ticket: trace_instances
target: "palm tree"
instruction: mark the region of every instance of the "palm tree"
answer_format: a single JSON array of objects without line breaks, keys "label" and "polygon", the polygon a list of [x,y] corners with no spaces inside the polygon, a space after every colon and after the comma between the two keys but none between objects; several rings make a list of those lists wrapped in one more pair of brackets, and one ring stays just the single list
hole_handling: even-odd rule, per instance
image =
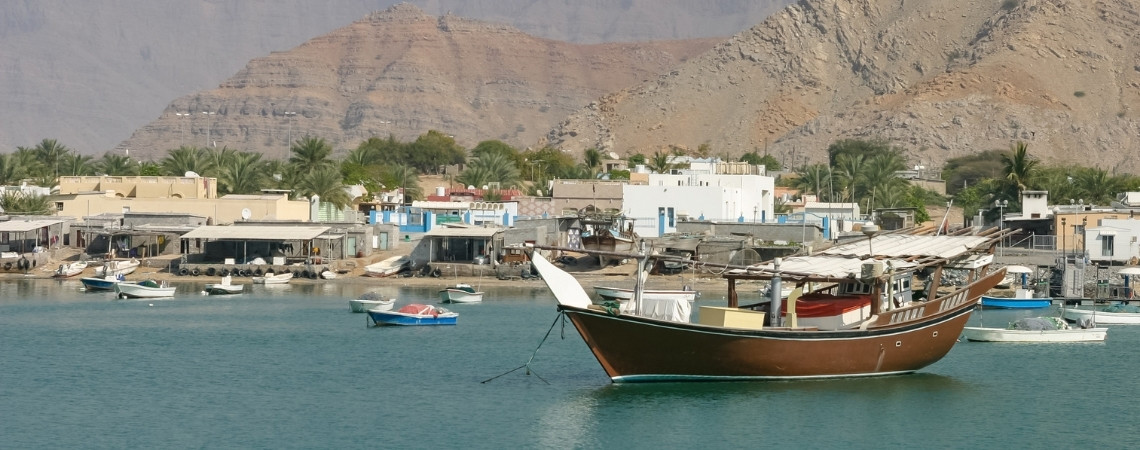
[{"label": "palm tree", "polygon": [[262,153],[242,152],[236,154],[227,165],[221,168],[218,180],[225,193],[250,194],[259,192],[264,186],[266,171],[261,163]]},{"label": "palm tree", "polygon": [[652,171],[659,173],[667,173],[672,168],[672,164],[670,162],[671,158],[670,154],[658,151],[648,158],[647,167]]},{"label": "palm tree", "polygon": [[95,172],[94,157],[87,155],[82,155],[75,153],[70,153],[63,156],[58,163],[59,175],[64,176],[78,176],[93,175]]},{"label": "palm tree", "polygon": [[1112,201],[1117,193],[1124,191],[1124,183],[1122,178],[1116,177],[1109,175],[1107,171],[1095,168],[1080,168],[1073,177],[1074,183],[1080,196],[1090,203],[1106,205]]},{"label": "palm tree", "polygon": [[1011,154],[1003,155],[1002,159],[1004,176],[1012,185],[1016,187],[1016,196],[1011,200],[1018,200],[1022,191],[1024,191],[1031,183],[1039,161],[1031,158],[1028,154],[1027,143],[1020,141],[1011,146]]},{"label": "palm tree", "polygon": [[23,168],[19,166],[19,162],[15,155],[10,155],[0,154],[0,185],[13,185],[18,183],[23,177]]},{"label": "palm tree", "polygon": [[22,147],[17,147],[17,150],[8,157],[8,164],[13,167],[18,177],[15,181],[24,178],[37,176],[45,172],[44,167],[40,159],[38,158],[34,149]]},{"label": "palm tree", "polygon": [[333,147],[322,138],[306,136],[295,143],[291,148],[292,155],[289,159],[289,164],[295,167],[302,173],[310,173],[325,167],[333,167],[335,164],[330,158],[333,151]]},{"label": "palm tree", "polygon": [[169,151],[167,155],[160,162],[161,167],[166,174],[177,176],[182,176],[188,172],[192,172],[200,174],[204,174],[209,171],[211,164],[210,157],[207,151],[193,146],[183,146],[179,148]]},{"label": "palm tree", "polygon": [[830,184],[830,168],[822,164],[813,164],[802,168],[798,173],[799,177],[793,181],[794,187],[798,189],[802,192],[809,192],[817,196],[818,198],[823,199],[824,195]]},{"label": "palm tree", "polygon": [[504,188],[517,186],[521,180],[521,176],[513,160],[508,156],[501,153],[488,152],[471,161],[464,170],[455,180],[460,183],[477,187],[481,187],[493,182],[497,182]]},{"label": "palm tree", "polygon": [[344,208],[352,201],[344,187],[340,173],[334,167],[324,166],[310,172],[301,179],[298,188],[300,194],[308,197],[319,196],[321,201],[332,203],[338,208]]},{"label": "palm tree", "polygon": [[110,152],[107,152],[102,159],[96,162],[97,170],[107,175],[118,176],[125,176],[137,174],[138,164],[134,163],[128,156]]},{"label": "palm tree", "polygon": [[592,171],[596,173],[597,169],[601,166],[602,160],[602,156],[600,152],[595,148],[590,148],[585,151],[584,156],[584,165]]},{"label": "palm tree", "polygon": [[237,156],[238,152],[234,149],[224,146],[220,149],[215,147],[206,149],[204,155],[206,162],[203,168],[204,172],[198,172],[202,175],[207,176],[220,177],[220,171],[231,164]]},{"label": "palm tree", "polygon": [[844,198],[849,201],[853,201],[859,197],[860,189],[863,180],[864,160],[863,155],[858,155],[840,154],[836,159],[836,165],[834,169],[834,176],[836,181],[840,186]]},{"label": "palm tree", "polygon": [[46,168],[50,169],[50,175],[58,177],[59,173],[59,163],[64,156],[71,152],[65,145],[60,144],[54,139],[43,139],[34,149],[36,156]]}]

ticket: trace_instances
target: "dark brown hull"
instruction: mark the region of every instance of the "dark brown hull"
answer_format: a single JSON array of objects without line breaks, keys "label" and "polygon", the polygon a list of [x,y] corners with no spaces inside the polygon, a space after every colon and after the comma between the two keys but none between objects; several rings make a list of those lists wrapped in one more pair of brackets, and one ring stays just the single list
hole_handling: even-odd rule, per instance
[{"label": "dark brown hull", "polygon": [[601,311],[563,306],[559,307],[572,321],[597,359],[614,382],[699,380],[793,379],[802,378],[851,377],[889,375],[913,372],[940,360],[955,344],[981,295],[999,282],[1003,274],[995,273],[959,291],[936,300],[881,314],[877,321],[863,330],[823,331],[762,330],[745,330],[658,321],[631,316],[613,316]]}]

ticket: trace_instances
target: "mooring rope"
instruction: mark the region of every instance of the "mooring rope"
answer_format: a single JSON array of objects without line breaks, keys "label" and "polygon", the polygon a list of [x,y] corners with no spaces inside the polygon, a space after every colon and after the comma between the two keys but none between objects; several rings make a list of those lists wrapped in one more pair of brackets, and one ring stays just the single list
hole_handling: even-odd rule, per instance
[{"label": "mooring rope", "polygon": [[549,385],[550,383],[535,372],[533,370],[530,365],[540,348],[550,335],[554,328],[558,323],[561,318],[563,321],[562,334],[562,338],[565,339],[565,315],[560,311],[551,326],[530,357],[524,365],[517,367],[499,375],[480,382],[483,384],[516,371],[523,368],[526,368],[526,375],[530,375],[533,373],[534,375],[545,383]]}]

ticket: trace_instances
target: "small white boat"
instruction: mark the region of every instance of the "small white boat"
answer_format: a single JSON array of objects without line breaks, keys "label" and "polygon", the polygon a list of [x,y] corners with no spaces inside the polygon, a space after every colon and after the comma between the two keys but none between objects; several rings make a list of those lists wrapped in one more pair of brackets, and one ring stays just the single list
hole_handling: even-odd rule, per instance
[{"label": "small white boat", "polygon": [[[649,290],[647,289],[642,291],[642,297],[647,300],[675,301],[682,300],[691,302],[694,301],[697,295],[697,291],[691,290]],[[627,301],[633,298],[634,289],[594,286],[595,293],[601,298],[606,301]]]},{"label": "small white boat", "polygon": [[336,278],[337,276],[336,272],[334,272],[330,270],[326,270],[322,272],[321,272],[320,276],[321,278],[331,280]]},{"label": "small white boat", "polygon": [[458,284],[453,287],[449,287],[439,291],[440,298],[445,303],[477,303],[482,301],[483,292],[476,291],[473,287],[467,284]]},{"label": "small white boat", "polygon": [[114,290],[117,296],[121,298],[152,298],[173,297],[176,291],[176,287],[170,286],[164,281],[160,283],[153,280],[146,280],[135,283],[131,283],[121,282],[115,285]]},{"label": "small white boat", "polygon": [[377,300],[355,299],[349,300],[350,308],[353,313],[363,313],[370,310],[383,311],[390,311],[394,305],[395,299],[389,299],[385,300],[381,299]]},{"label": "small white boat", "polygon": [[1072,308],[1068,308],[1061,312],[1064,319],[1080,323],[1083,321],[1090,321],[1095,324],[1100,325],[1133,325],[1140,324],[1140,313],[1136,312],[1115,312],[1110,309],[1099,310]]},{"label": "small white boat", "polygon": [[411,260],[405,255],[392,257],[376,263],[365,266],[365,276],[378,277],[386,277],[397,273],[402,270],[408,265]]},{"label": "small white boat", "polygon": [[1106,340],[1107,328],[1072,328],[1064,320],[1054,317],[1038,317],[1022,319],[1012,323],[1006,328],[965,327],[962,334],[968,341],[985,342],[1097,342]]},{"label": "small white boat", "polygon": [[110,291],[114,289],[114,285],[124,281],[123,276],[110,276],[102,278],[92,277],[84,277],[79,279],[84,286],[85,290],[89,292],[102,291]]},{"label": "small white boat", "polygon": [[78,261],[73,263],[61,264],[54,273],[52,277],[65,278],[75,276],[80,274],[88,267],[88,263],[85,261]]},{"label": "small white boat", "polygon": [[264,276],[256,277],[252,277],[252,282],[255,284],[286,284],[293,278],[293,274],[291,272],[287,272],[280,274],[274,274],[270,272],[265,274]]},{"label": "small white boat", "polygon": [[221,283],[209,283],[205,285],[205,292],[210,295],[224,295],[239,294],[244,291],[244,284],[232,284],[232,276],[227,275],[221,279]]},{"label": "small white boat", "polygon": [[362,294],[359,298],[349,300],[350,308],[353,313],[363,313],[371,310],[384,311],[388,311],[392,309],[394,305],[395,299],[384,299],[382,294],[375,291]]},{"label": "small white boat", "polygon": [[133,258],[128,260],[111,260],[107,261],[101,266],[95,269],[95,276],[100,277],[124,275],[123,276],[131,274],[140,266],[140,262],[136,259]]}]

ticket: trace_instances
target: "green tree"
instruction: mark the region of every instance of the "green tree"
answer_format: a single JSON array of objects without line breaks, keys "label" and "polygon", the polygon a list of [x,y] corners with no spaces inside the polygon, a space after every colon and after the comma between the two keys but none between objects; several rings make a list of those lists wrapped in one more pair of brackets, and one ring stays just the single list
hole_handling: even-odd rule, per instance
[{"label": "green tree", "polygon": [[827,150],[829,158],[829,164],[833,167],[837,166],[840,161],[840,157],[845,155],[849,158],[853,158],[860,155],[864,161],[870,160],[879,155],[884,154],[895,154],[901,156],[901,149],[891,147],[886,140],[878,139],[867,140],[851,139],[845,139],[834,142],[830,145]]},{"label": "green tree", "polygon": [[1011,202],[1019,201],[1021,192],[1027,189],[1032,182],[1040,161],[1032,158],[1028,153],[1028,147],[1026,143],[1020,141],[1011,146],[1010,154],[1003,155],[1002,159],[1003,167],[1003,176],[1015,189],[1014,195],[1005,194]]},{"label": "green tree", "polygon": [[265,168],[261,163],[263,154],[251,152],[240,152],[233,155],[227,164],[219,170],[218,181],[223,192],[230,194],[251,194],[258,193],[264,187],[266,172]]},{"label": "green tree", "polygon": [[1103,169],[1083,167],[1076,170],[1073,180],[1079,197],[1085,199],[1086,203],[1092,204],[1109,205],[1118,193],[1125,191],[1126,185],[1125,178],[1113,176]]},{"label": "green tree", "polygon": [[674,167],[671,163],[672,158],[670,154],[658,151],[648,158],[647,168],[654,172],[663,174],[668,172]]},{"label": "green tree", "polygon": [[304,174],[310,173],[322,169],[335,167],[335,162],[330,158],[333,151],[333,147],[322,138],[305,136],[294,144],[291,148],[291,155],[288,161],[299,173]]},{"label": "green tree", "polygon": [[840,154],[837,158],[836,163],[833,169],[833,174],[835,183],[840,189],[840,198],[849,201],[856,201],[859,197],[861,185],[863,180],[864,158],[863,154]]},{"label": "green tree", "polygon": [[755,152],[750,152],[741,156],[740,161],[755,165],[764,165],[766,171],[778,171],[782,169],[782,166],[776,158],[770,155],[760,155]]},{"label": "green tree", "polygon": [[627,156],[627,161],[628,165],[632,168],[638,165],[643,165],[647,164],[647,160],[645,155],[638,153]]},{"label": "green tree", "polygon": [[352,200],[345,189],[340,172],[332,166],[323,166],[306,174],[302,177],[298,186],[298,194],[308,197],[319,196],[321,201],[331,203],[338,208],[343,208],[350,204]]},{"label": "green tree", "polygon": [[138,174],[140,164],[136,163],[127,156],[113,152],[106,152],[102,159],[96,162],[96,170],[104,174],[114,176],[130,176]]},{"label": "green tree", "polygon": [[211,158],[206,150],[191,146],[183,146],[176,149],[170,150],[165,157],[161,159],[159,164],[165,174],[173,176],[182,176],[189,172],[193,172],[202,175],[207,174],[211,166]]},{"label": "green tree", "polygon": [[947,193],[953,195],[965,188],[984,179],[998,177],[1002,170],[1002,158],[1005,151],[997,150],[989,150],[979,153],[947,160],[942,172],[947,188]]},{"label": "green tree", "polygon": [[602,154],[595,148],[589,148],[584,153],[584,164],[590,171],[596,173],[602,164]]},{"label": "green tree", "polygon": [[502,188],[514,187],[518,186],[521,180],[521,176],[514,162],[506,154],[487,152],[472,160],[465,169],[455,180],[462,184],[479,188],[493,182],[499,182]]},{"label": "green tree", "polygon": [[43,139],[33,150],[39,160],[48,171],[47,173],[55,177],[59,177],[59,164],[64,157],[72,151],[69,148],[59,143],[54,139]]},{"label": "green tree", "polygon": [[456,143],[453,137],[435,130],[431,130],[416,139],[411,145],[405,163],[424,173],[439,173],[441,166],[455,164],[464,164],[466,157],[466,151]]},{"label": "green tree", "polygon": [[87,155],[82,155],[72,152],[63,156],[58,163],[59,172],[57,173],[61,176],[82,176],[93,175],[95,172],[94,157]]},{"label": "green tree", "polygon": [[830,201],[830,195],[826,195],[831,191],[832,181],[830,180],[831,172],[830,168],[822,164],[814,164],[803,167],[798,173],[799,176],[794,179],[793,186],[802,192],[816,195],[819,199],[823,200]]},{"label": "green tree", "polygon": [[50,215],[54,212],[51,206],[51,198],[35,194],[28,194],[21,191],[5,191],[0,194],[0,208],[7,214],[34,215]]}]

